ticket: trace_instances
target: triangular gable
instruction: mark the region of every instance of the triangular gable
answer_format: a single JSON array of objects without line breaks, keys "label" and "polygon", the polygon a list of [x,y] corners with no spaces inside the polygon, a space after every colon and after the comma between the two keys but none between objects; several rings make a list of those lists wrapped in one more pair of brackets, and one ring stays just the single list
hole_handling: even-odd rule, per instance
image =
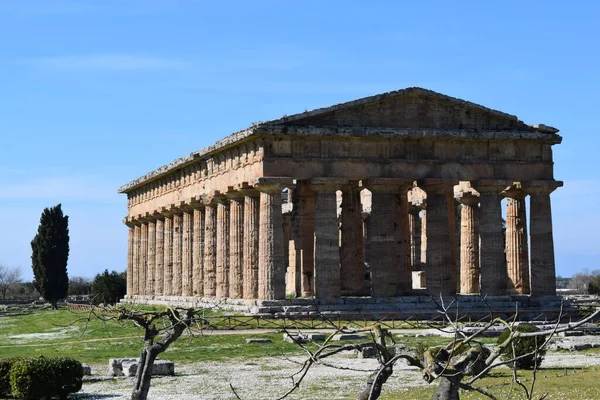
[{"label": "triangular gable", "polygon": [[265,123],[269,125],[323,126],[376,127],[427,129],[459,129],[531,131],[535,129],[525,124],[515,116],[487,108],[480,105],[448,96],[421,88],[407,88],[315,110],[297,114]]}]

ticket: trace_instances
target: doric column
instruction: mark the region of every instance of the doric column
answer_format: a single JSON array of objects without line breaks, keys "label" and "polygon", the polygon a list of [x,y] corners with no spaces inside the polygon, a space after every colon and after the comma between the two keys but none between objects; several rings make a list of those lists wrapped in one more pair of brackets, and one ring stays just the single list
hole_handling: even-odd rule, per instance
[{"label": "doric column", "polygon": [[531,264],[530,276],[531,284],[531,295],[556,295],[555,265],[550,193],[564,184],[560,181],[530,181],[524,188],[530,196],[530,230]]},{"label": "doric column", "polygon": [[474,294],[479,293],[480,289],[479,238],[479,215],[478,209],[479,197],[471,192],[460,192],[456,199],[461,203],[460,232],[460,293],[465,294]]},{"label": "doric column", "polygon": [[298,228],[298,244],[296,251],[300,248],[301,290],[301,296],[306,297],[314,295],[315,286],[314,253],[315,212],[316,206],[315,193],[310,187],[308,181],[302,180],[298,180],[296,184],[296,190],[298,197],[298,203],[299,207],[298,216],[298,222],[300,226]]},{"label": "doric column", "polygon": [[172,288],[173,272],[173,219],[171,214],[165,214],[164,225],[164,260],[163,265],[164,269],[163,278],[163,295],[170,296],[173,294]]},{"label": "doric column", "polygon": [[193,264],[192,262],[193,255],[192,250],[194,246],[193,229],[193,210],[189,209],[183,210],[182,219],[182,296],[193,296],[192,285]]},{"label": "doric column", "polygon": [[528,242],[526,210],[525,200],[526,194],[521,188],[520,183],[516,183],[501,193],[506,199],[506,245],[505,250],[507,266],[507,289],[509,293],[516,294],[529,294],[530,290],[529,277]]},{"label": "doric column", "polygon": [[341,246],[340,250],[341,276],[341,295],[365,295],[365,263],[362,218],[361,189],[358,185],[358,182],[352,182],[343,187],[342,192],[341,217]]},{"label": "doric column", "polygon": [[479,227],[480,235],[480,290],[483,295],[502,295],[506,294],[507,279],[506,262],[504,251],[504,234],[502,224],[501,201],[501,193],[506,187],[511,185],[513,181],[499,180],[481,180],[471,184],[480,194],[480,208],[479,219],[480,223]]},{"label": "doric column", "polygon": [[183,218],[179,210],[177,214],[173,215],[173,244],[172,248],[173,252],[172,291],[172,295],[177,296],[182,296],[182,259],[183,251],[182,253],[183,237]]},{"label": "doric column", "polygon": [[229,202],[223,197],[219,197],[217,207],[217,224],[216,247],[216,297],[221,298],[225,298],[229,297],[229,213]]},{"label": "doric column", "polygon": [[155,270],[156,254],[156,220],[148,221],[148,232],[147,265],[146,281],[145,283],[146,291],[146,295],[155,295],[154,289]]},{"label": "doric column", "polygon": [[205,225],[204,248],[204,297],[216,297],[216,251],[217,215],[216,203],[210,199],[205,205]]},{"label": "doric column", "polygon": [[127,295],[130,296],[133,294],[133,270],[134,266],[133,262],[134,258],[133,256],[134,250],[134,229],[133,225],[129,222],[127,222],[128,228],[128,239],[127,262],[127,274],[126,272],[127,280]]},{"label": "doric column", "polygon": [[296,277],[295,248],[293,248],[293,241],[291,240],[292,234],[292,213],[282,208],[283,213],[282,217],[283,225],[283,238],[284,258],[286,273],[286,296],[291,296],[296,297],[300,293],[296,291]]},{"label": "doric column", "polygon": [[156,239],[155,262],[155,278],[154,293],[156,295],[163,295],[164,285],[164,236],[165,238],[164,229],[164,220],[162,216],[158,215],[156,222]]},{"label": "doric column", "polygon": [[426,264],[427,258],[427,211],[425,208],[421,213],[421,266],[423,270]]},{"label": "doric column", "polygon": [[420,213],[421,212],[421,208],[415,205],[409,205],[409,213],[408,215],[409,219],[410,239],[411,261],[412,270],[415,271],[421,269],[421,237],[422,233]]},{"label": "doric column", "polygon": [[259,251],[259,299],[285,299],[285,265],[283,247],[283,242],[281,200],[281,191],[286,185],[286,181],[291,187],[292,183],[291,180],[278,178],[259,178],[256,187],[260,192],[260,212]]},{"label": "doric column", "polygon": [[134,227],[133,250],[132,254],[133,260],[132,288],[132,293],[130,294],[136,295],[140,294],[139,287],[139,273],[141,266],[140,248],[141,244],[141,226],[138,222]]},{"label": "doric column", "polygon": [[412,275],[410,267],[409,233],[407,211],[408,202],[406,193],[413,182],[390,178],[380,178],[363,181],[363,185],[367,187],[372,193],[372,199],[371,214],[367,220],[368,224],[367,228],[370,242],[371,295],[375,297],[390,297],[409,292],[411,288]]},{"label": "doric column", "polygon": [[192,260],[192,288],[193,296],[202,297],[204,293],[204,272],[203,268],[204,264],[204,239],[205,229],[204,208],[198,204],[195,204],[193,212],[193,235]]},{"label": "doric column", "polygon": [[426,286],[431,295],[435,296],[444,295],[455,295],[457,286],[457,276],[452,253],[452,246],[454,242],[451,237],[456,232],[450,232],[449,215],[449,200],[454,201],[452,196],[455,182],[436,179],[426,179],[418,184],[427,194],[427,219],[426,234],[427,238],[426,259]]},{"label": "doric column", "polygon": [[140,236],[140,252],[139,261],[140,267],[138,273],[138,291],[140,295],[147,295],[146,286],[147,269],[148,257],[148,223],[144,221],[141,225]]},{"label": "doric column", "polygon": [[241,190],[244,196],[244,212],[243,241],[243,298],[248,299],[254,299],[258,298],[258,279],[259,227],[259,194],[255,189],[245,186]]},{"label": "doric column", "polygon": [[318,298],[334,298],[340,296],[341,283],[340,280],[340,254],[336,191],[346,181],[333,180],[325,178],[321,179],[310,179],[311,188],[316,194],[315,211],[314,240],[315,296]]},{"label": "doric column", "polygon": [[243,246],[244,218],[244,196],[241,192],[235,191],[229,191],[225,194],[229,200],[229,267],[229,298],[243,298],[243,265],[244,261]]}]

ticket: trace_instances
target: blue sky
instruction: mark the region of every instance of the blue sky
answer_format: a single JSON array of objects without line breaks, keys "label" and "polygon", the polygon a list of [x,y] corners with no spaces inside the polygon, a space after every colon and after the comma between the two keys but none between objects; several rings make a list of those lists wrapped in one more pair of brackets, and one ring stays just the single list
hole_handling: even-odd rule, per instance
[{"label": "blue sky", "polygon": [[566,277],[585,268],[600,269],[600,197],[598,116],[600,112],[600,3],[589,1],[422,2],[408,1],[247,1],[1,0],[0,11],[0,264],[23,267],[24,278],[31,279],[30,242],[35,234],[42,209],[60,202],[70,218],[71,244],[69,275],[91,277],[105,269],[125,270],[127,229],[121,222],[126,213],[126,198],[116,193],[118,187],[170,161],[211,144],[230,133],[256,122],[409,86],[420,86],[514,114],[527,123],[543,123],[560,128],[564,143],[555,147],[555,176],[566,184],[552,195],[557,273]]}]

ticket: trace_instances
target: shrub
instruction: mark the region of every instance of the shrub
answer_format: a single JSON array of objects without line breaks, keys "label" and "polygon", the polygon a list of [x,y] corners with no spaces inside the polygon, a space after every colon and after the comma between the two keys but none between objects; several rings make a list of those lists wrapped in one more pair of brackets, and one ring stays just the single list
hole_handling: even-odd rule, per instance
[{"label": "shrub", "polygon": [[11,393],[10,378],[9,380],[12,363],[17,359],[12,358],[10,359],[6,359],[0,360],[0,398],[8,397]]},{"label": "shrub", "polygon": [[[517,338],[513,340],[512,346],[510,345],[505,348],[502,353],[503,359],[508,360],[530,353],[530,355],[517,359],[515,362],[517,369],[532,369],[540,366],[546,352],[546,349],[538,349],[537,354],[537,358],[533,353],[537,347],[541,346],[545,339],[544,335],[535,337]],[[540,330],[536,327],[532,325],[519,325],[513,328],[516,331],[524,333],[539,332]],[[497,344],[503,343],[509,336],[511,330],[507,329],[498,337]],[[513,345],[514,347],[514,355],[513,352]]]},{"label": "shrub", "polygon": [[48,358],[42,357],[34,358],[19,359],[14,362],[10,371],[10,383],[12,391],[12,395],[18,398],[29,400],[38,399],[50,399],[55,398],[62,399],[66,399],[70,393],[78,392],[82,386],[83,369],[79,361],[69,358],[62,358],[58,357]]},{"label": "shrub", "polygon": [[94,279],[91,285],[91,293],[93,297],[93,302],[96,304],[102,303],[107,304],[115,304],[126,295],[126,278],[125,273],[119,273],[115,271],[109,273],[106,269],[102,274],[97,274]]}]

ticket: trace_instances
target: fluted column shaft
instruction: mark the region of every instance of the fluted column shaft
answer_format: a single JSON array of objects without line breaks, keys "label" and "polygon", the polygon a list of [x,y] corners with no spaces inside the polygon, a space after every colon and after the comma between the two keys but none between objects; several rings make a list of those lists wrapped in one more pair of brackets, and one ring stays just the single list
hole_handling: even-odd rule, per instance
[{"label": "fluted column shaft", "polygon": [[315,193],[311,188],[308,181],[297,180],[296,190],[298,194],[299,212],[299,237],[298,241],[301,249],[301,295],[305,297],[314,295],[315,285],[314,250],[315,213],[316,207]]},{"label": "fluted column shaft", "polygon": [[509,293],[518,294],[529,294],[530,290],[529,275],[528,242],[526,211],[525,199],[526,193],[518,187],[514,186],[502,193],[506,198],[506,248],[507,274],[508,278],[507,283],[507,289]]},{"label": "fluted column shaft", "polygon": [[424,269],[427,261],[427,211],[426,209],[421,212],[421,255],[420,260],[422,268]]},{"label": "fluted column shaft", "polygon": [[148,221],[148,237],[147,260],[147,271],[145,284],[146,290],[146,295],[153,295],[154,293],[155,266],[156,262],[156,221]]},{"label": "fluted column shaft", "polygon": [[316,193],[314,240],[315,294],[316,298],[334,298],[340,296],[341,283],[340,282],[340,258],[339,235],[337,213],[336,186],[328,183],[315,183],[313,179],[310,186]]},{"label": "fluted column shaft", "polygon": [[204,297],[216,297],[216,252],[217,212],[215,203],[208,203],[205,208],[205,231],[204,254]]},{"label": "fluted column shaft", "polygon": [[134,252],[134,228],[130,226],[128,230],[128,239],[127,262],[127,295],[130,296],[133,294],[133,274],[134,276],[133,270],[134,266],[133,262],[134,258],[133,256]]},{"label": "fluted column shaft", "polygon": [[164,285],[164,219],[156,219],[156,239],[155,262],[155,271],[154,294],[159,295],[163,295]]},{"label": "fluted column shaft", "polygon": [[434,296],[444,296],[456,294],[457,282],[456,269],[452,252],[452,246],[454,242],[451,237],[456,232],[450,232],[449,215],[449,199],[454,199],[448,195],[453,193],[454,182],[434,181],[426,180],[420,187],[427,192],[427,220],[426,233],[427,237],[426,260],[426,288]]},{"label": "fluted column shaft", "polygon": [[205,231],[203,209],[195,208],[193,211],[193,235],[192,260],[192,290],[193,296],[201,297],[204,293],[204,272],[203,268],[204,264],[204,237]]},{"label": "fluted column shaft", "polygon": [[172,288],[173,274],[173,220],[172,216],[165,216],[164,223],[164,263],[163,286],[163,293],[165,296],[169,296],[173,294]]},{"label": "fluted column shaft", "polygon": [[216,261],[216,278],[217,282],[216,293],[216,297],[223,298],[229,297],[229,205],[227,201],[221,198],[217,206],[217,210]]},{"label": "fluted column shaft", "polygon": [[248,299],[254,299],[258,298],[258,276],[259,222],[259,193],[252,189],[248,189],[243,192],[244,196],[244,216],[243,239],[243,298]]},{"label": "fluted column shaft", "polygon": [[530,196],[530,234],[531,256],[531,295],[556,295],[556,286],[555,275],[556,277],[554,251],[550,193],[556,189],[556,187],[562,186],[562,182],[557,181],[551,183],[546,186],[532,186],[525,188]]},{"label": "fluted column shaft", "polygon": [[506,294],[507,279],[506,262],[504,251],[504,234],[502,224],[501,201],[501,191],[506,188],[507,183],[502,181],[491,181],[476,182],[474,187],[480,194],[480,230],[480,259],[481,285],[480,290],[483,295],[502,295]]},{"label": "fluted column shaft", "polygon": [[409,212],[408,216],[409,218],[410,240],[411,262],[412,270],[419,270],[421,267],[421,238],[422,232],[420,215],[419,214],[421,211],[420,207],[409,205]]},{"label": "fluted column shaft", "polygon": [[192,296],[193,293],[192,288],[192,282],[193,266],[192,261],[193,255],[192,250],[194,246],[193,229],[193,211],[189,210],[185,210],[182,215],[182,290],[182,296]]},{"label": "fluted column shaft", "polygon": [[479,293],[480,288],[480,284],[479,221],[479,211],[478,209],[479,197],[469,192],[462,192],[457,199],[461,204],[460,233],[460,293],[465,294],[474,294]]},{"label": "fluted column shaft", "polygon": [[227,195],[230,200],[229,209],[229,298],[243,298],[243,266],[244,260],[243,245],[244,223],[244,197],[239,192],[227,193]]},{"label": "fluted column shaft", "polygon": [[147,273],[148,253],[148,224],[145,222],[141,224],[140,235],[140,258],[139,256],[140,263],[140,267],[138,273],[138,291],[140,295],[147,295],[146,286]]},{"label": "fluted column shaft", "polygon": [[171,294],[175,296],[182,296],[182,264],[183,247],[182,249],[183,241],[183,218],[181,214],[175,214],[173,217],[173,244],[172,248],[173,252],[173,273]]},{"label": "fluted column shaft", "polygon": [[355,181],[352,185],[347,185],[342,191],[341,218],[341,246],[340,250],[341,274],[341,291],[342,295],[365,295],[365,261],[363,235],[362,220],[362,209],[360,189]]},{"label": "fluted column shaft", "polygon": [[275,184],[264,183],[256,186],[260,192],[260,212],[259,251],[259,292],[258,294],[260,299],[285,299],[285,262],[284,262],[281,201],[281,194],[282,186]]}]

